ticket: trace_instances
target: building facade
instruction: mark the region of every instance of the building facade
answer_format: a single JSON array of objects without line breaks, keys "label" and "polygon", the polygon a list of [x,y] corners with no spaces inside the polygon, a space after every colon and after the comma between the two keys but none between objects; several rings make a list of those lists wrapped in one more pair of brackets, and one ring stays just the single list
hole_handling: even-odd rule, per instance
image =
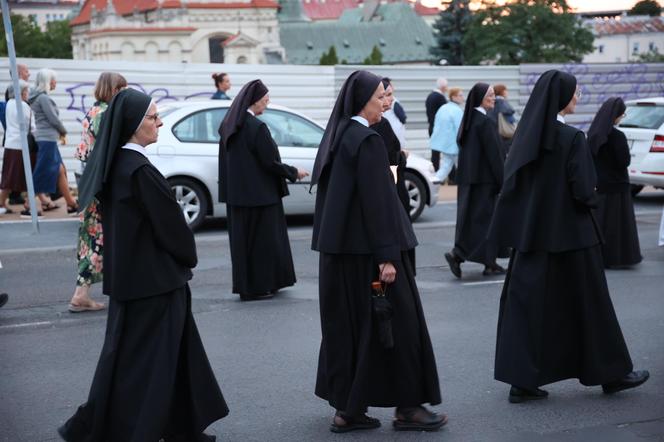
[{"label": "building facade", "polygon": [[634,16],[623,16],[612,18],[597,18],[586,22],[593,30],[595,37],[594,43],[595,51],[585,56],[583,61],[587,63],[619,63],[639,61],[640,55],[652,52],[658,52],[664,55],[664,17]]},{"label": "building facade", "polygon": [[86,0],[79,13],[71,22],[73,55],[74,59],[103,60],[215,63],[278,63],[283,61],[285,55],[279,40],[279,27],[277,19],[278,4],[274,0],[190,1],[158,0],[137,2],[125,0]]},{"label": "building facade", "polygon": [[8,3],[11,14],[21,15],[30,19],[40,27],[45,32],[46,26],[48,22],[71,19],[70,15],[76,10],[81,0],[9,0]]}]

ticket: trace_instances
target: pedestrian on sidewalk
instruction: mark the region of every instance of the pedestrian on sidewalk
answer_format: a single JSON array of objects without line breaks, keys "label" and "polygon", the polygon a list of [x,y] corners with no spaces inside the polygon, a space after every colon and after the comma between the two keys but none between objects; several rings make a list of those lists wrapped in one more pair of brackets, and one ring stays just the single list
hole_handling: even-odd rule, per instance
[{"label": "pedestrian on sidewalk", "polygon": [[147,95],[132,89],[125,89],[117,94],[108,106],[91,155],[81,180],[80,204],[87,207],[96,194],[103,209],[105,243],[104,293],[110,297],[105,340],[87,401],[58,431],[67,442],[92,441],[212,441],[216,438],[202,433],[211,423],[227,415],[228,410],[204,350],[191,309],[191,294],[188,282],[197,263],[196,247],[193,235],[167,181],[147,158],[146,146],[156,142],[161,121],[154,101]]},{"label": "pedestrian on sidewalk", "polygon": [[268,299],[279,289],[294,285],[296,280],[282,200],[289,193],[286,180],[294,182],[309,175],[307,171],[282,163],[278,148],[266,124],[256,117],[263,113],[269,102],[268,88],[259,80],[253,80],[245,85],[239,92],[220,125],[219,166],[219,189],[220,201],[226,203],[232,266],[233,292],[239,294],[242,301]]},{"label": "pedestrian on sidewalk", "polygon": [[[8,214],[13,212],[6,203],[11,192],[23,192],[27,190],[27,185],[23,158],[20,125],[17,109],[17,103],[14,95],[13,88],[8,88],[8,95],[11,97],[7,103],[6,112],[6,129],[4,139],[4,149],[2,169],[2,177],[0,183],[0,207],[4,208]],[[28,131],[28,140],[30,140],[35,129],[34,120],[31,109],[27,103],[29,91],[29,84],[23,80],[19,80],[19,102],[22,107],[25,126]],[[36,156],[35,152],[30,152],[30,157],[33,162]],[[28,203],[24,200],[24,210],[29,211]],[[40,200],[37,198],[37,207],[40,207]]]},{"label": "pedestrian on sidewalk", "polygon": [[213,73],[212,76],[216,90],[210,99],[227,100],[231,100],[231,97],[226,93],[230,90],[231,86],[230,76],[226,73]]},{"label": "pedestrian on sidewalk", "polygon": [[459,148],[457,142],[457,136],[463,115],[463,106],[464,100],[463,91],[459,88],[454,87],[449,90],[450,101],[439,108],[435,115],[433,131],[430,140],[430,148],[434,151],[438,151],[442,156],[442,163],[436,173],[436,179],[442,183],[447,179],[452,169],[458,162]]},{"label": "pedestrian on sidewalk", "polygon": [[458,167],[456,176],[457,188],[457,211],[455,241],[454,248],[444,255],[454,276],[462,278],[461,265],[465,260],[484,264],[483,276],[505,274],[505,269],[496,263],[496,258],[509,256],[507,250],[498,248],[493,239],[487,236],[495,202],[502,186],[505,154],[494,123],[485,114],[494,107],[495,95],[491,86],[485,83],[476,83],[469,92],[457,138],[459,149]]},{"label": "pedestrian on sidewalk", "polygon": [[611,97],[604,102],[593,120],[588,133],[588,142],[594,161],[597,179],[598,206],[596,212],[598,224],[603,237],[602,252],[605,268],[626,268],[640,263],[642,259],[628,173],[628,167],[631,161],[630,151],[625,134],[616,127],[625,114],[626,106],[621,97]]},{"label": "pedestrian on sidewalk", "polygon": [[[49,95],[55,90],[57,83],[55,70],[43,68],[37,72],[34,94],[30,99],[30,104],[34,114],[36,128],[34,136],[38,146],[36,165],[33,174],[35,193],[41,194],[40,199],[44,199],[47,194],[54,193],[57,188],[64,197],[67,205],[67,213],[74,216],[78,211],[78,204],[71,194],[69,189],[66,170],[57,143],[66,144],[67,131],[59,117],[59,112],[56,104]],[[42,210],[47,211],[58,209],[58,205],[49,199]]]},{"label": "pedestrian on sidewalk", "polygon": [[565,117],[575,111],[579,91],[575,76],[556,70],[550,70],[541,75],[534,87],[515,135],[505,168],[505,180],[491,226],[499,245],[513,248],[500,302],[495,361],[495,379],[511,385],[509,401],[513,403],[547,398],[548,394],[541,386],[566,379],[576,378],[585,386],[602,385],[604,393],[609,394],[643,384],[649,377],[648,371],[635,371],[609,295],[601,252],[601,237],[591,210],[596,207],[596,176],[591,153],[583,132],[565,123]]},{"label": "pedestrian on sidewalk", "polygon": [[[94,301],[90,296],[90,289],[92,285],[101,281],[103,277],[103,230],[100,207],[97,199],[93,197],[92,202],[86,207],[80,215],[81,222],[79,226],[77,249],[78,270],[76,281],[76,288],[68,307],[69,311],[75,313],[89,311],[97,311],[104,308],[105,304]],[[74,156],[82,162],[83,169],[94,147],[95,140],[99,131],[102,116],[113,96],[127,86],[127,81],[121,74],[113,72],[103,72],[97,80],[94,91],[95,102],[85,115],[82,122],[83,128],[81,140]]]},{"label": "pedestrian on sidewalk", "polygon": [[[394,425],[395,430],[433,431],[444,425],[448,418],[428,410],[422,404],[438,405],[441,400],[436,364],[419,295],[407,251],[416,247],[417,241],[408,216],[400,205],[383,140],[370,126],[379,122],[382,114],[384,88],[379,77],[366,71],[354,71],[343,84],[331,114],[318,151],[312,175],[312,185],[317,185],[312,248],[319,252],[319,294],[322,336],[315,393],[336,409],[330,430],[338,433],[380,427],[380,421],[367,415],[368,407],[396,407]],[[377,331],[388,309],[384,301],[377,315],[378,301],[372,302],[373,282],[384,288],[392,313],[390,334]]]},{"label": "pedestrian on sidewalk", "polygon": [[[436,86],[429,94],[426,99],[425,104],[428,126],[428,133],[431,138],[432,133],[433,133],[435,121],[435,116],[440,107],[446,104],[448,101],[445,95],[448,89],[448,82],[446,78],[441,77],[436,80]],[[436,171],[438,171],[440,164],[440,151],[433,149],[431,151],[431,161]]]}]

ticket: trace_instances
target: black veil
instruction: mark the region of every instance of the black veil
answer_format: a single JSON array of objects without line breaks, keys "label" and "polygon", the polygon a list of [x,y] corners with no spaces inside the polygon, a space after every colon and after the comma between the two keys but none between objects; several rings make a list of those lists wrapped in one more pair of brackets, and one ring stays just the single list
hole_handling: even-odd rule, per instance
[{"label": "black veil", "polygon": [[346,80],[342,86],[329,119],[319,147],[311,177],[311,186],[317,184],[325,166],[330,162],[332,154],[336,148],[340,139],[352,117],[361,111],[377,89],[381,82],[381,78],[367,71],[360,70],[352,73]]},{"label": "black veil", "polygon": [[588,132],[588,141],[592,154],[596,155],[600,147],[605,144],[617,118],[625,113],[626,106],[621,97],[611,97],[604,102],[595,116]]},{"label": "black veil", "polygon": [[82,176],[79,182],[79,206],[84,209],[102,189],[108,177],[116,151],[126,144],[140,126],[153,100],[147,95],[134,89],[124,89],[115,95],[103,115],[98,134],[95,140],[94,148],[91,153]]}]

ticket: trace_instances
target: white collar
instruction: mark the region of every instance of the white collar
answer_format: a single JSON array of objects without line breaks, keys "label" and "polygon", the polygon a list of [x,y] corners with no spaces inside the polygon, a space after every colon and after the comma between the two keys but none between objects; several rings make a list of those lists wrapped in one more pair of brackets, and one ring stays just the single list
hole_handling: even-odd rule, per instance
[{"label": "white collar", "polygon": [[356,121],[366,127],[369,127],[369,121],[364,118],[358,115],[356,115],[351,118],[351,119]]},{"label": "white collar", "polygon": [[562,123],[565,124],[565,120],[563,116],[559,114],[557,114],[556,118],[558,119],[556,120]]},{"label": "white collar", "polygon": [[121,147],[124,149],[132,150],[141,154],[147,158],[147,149],[144,147],[134,143],[128,143]]},{"label": "white collar", "polygon": [[487,115],[487,111],[481,106],[479,106],[474,109],[476,110],[482,113],[482,114]]},{"label": "white collar", "polygon": [[247,109],[247,112],[251,114],[253,116],[255,116],[255,114],[251,109]]}]

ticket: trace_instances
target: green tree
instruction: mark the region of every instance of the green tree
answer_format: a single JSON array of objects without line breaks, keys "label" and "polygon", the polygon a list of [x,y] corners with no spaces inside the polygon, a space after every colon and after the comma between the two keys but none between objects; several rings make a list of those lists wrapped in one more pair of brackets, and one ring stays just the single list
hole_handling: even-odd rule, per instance
[{"label": "green tree", "polygon": [[[430,53],[435,57],[435,61],[444,60],[450,65],[460,65],[464,64],[464,48],[463,37],[466,32],[471,21],[471,12],[469,6],[470,0],[452,0],[445,9],[440,12],[438,17],[433,26],[437,43],[435,47],[430,48]],[[468,41],[466,45],[471,44]]]},{"label": "green tree", "polygon": [[492,6],[475,13],[463,40],[467,64],[492,63],[503,64],[580,62],[585,54],[592,52],[594,36],[589,28],[582,23],[581,19],[572,13],[565,0],[517,0],[503,6]]},{"label": "green tree", "polygon": [[[16,52],[18,57],[34,58],[72,58],[71,31],[68,21],[57,21],[48,23],[46,32],[42,32],[38,25],[30,19],[26,17],[18,15],[11,15],[10,19],[14,36],[14,41]],[[8,51],[5,38],[0,38],[0,56],[8,56]],[[4,23],[1,26],[4,34]]]},{"label": "green tree", "polygon": [[366,65],[381,65],[383,57],[382,53],[378,47],[374,46],[371,53],[368,57],[364,59],[363,64]]},{"label": "green tree", "polygon": [[664,55],[659,52],[658,48],[655,48],[646,53],[640,54],[638,61],[646,63],[660,63],[664,62]]},{"label": "green tree", "polygon": [[339,64],[338,56],[337,55],[335,46],[331,46],[328,51],[323,53],[320,58],[319,64],[322,65],[335,65]]},{"label": "green tree", "polygon": [[653,0],[640,0],[628,11],[628,15],[642,15],[657,16],[661,15],[662,9],[658,1]]}]

